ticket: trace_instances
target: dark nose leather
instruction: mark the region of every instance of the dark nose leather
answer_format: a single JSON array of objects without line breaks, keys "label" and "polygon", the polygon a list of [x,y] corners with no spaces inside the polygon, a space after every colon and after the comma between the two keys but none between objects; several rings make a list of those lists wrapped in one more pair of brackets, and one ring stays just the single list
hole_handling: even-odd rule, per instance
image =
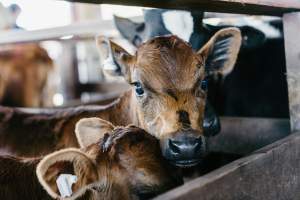
[{"label": "dark nose leather", "polygon": [[217,115],[214,109],[208,101],[206,104],[204,117],[203,124],[204,135],[207,137],[214,136],[218,134],[220,132],[221,128],[219,117]]},{"label": "dark nose leather", "polygon": [[170,153],[171,157],[181,160],[181,159],[185,160],[187,158],[192,158],[197,157],[198,153],[202,152],[201,151],[202,142],[201,138],[186,138],[179,140],[173,139],[169,139],[168,142]]},{"label": "dark nose leather", "polygon": [[194,165],[200,162],[202,159],[206,151],[205,139],[204,136],[200,136],[196,131],[190,130],[192,131],[181,131],[177,132],[175,137],[166,139],[163,143],[163,149],[162,147],[164,157],[173,163],[178,166],[189,166]]}]

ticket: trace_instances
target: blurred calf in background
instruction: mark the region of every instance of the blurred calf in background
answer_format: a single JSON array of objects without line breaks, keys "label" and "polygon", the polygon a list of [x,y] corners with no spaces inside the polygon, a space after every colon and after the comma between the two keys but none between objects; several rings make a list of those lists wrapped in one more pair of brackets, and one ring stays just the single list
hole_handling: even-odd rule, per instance
[{"label": "blurred calf in background", "polygon": [[53,67],[53,62],[45,50],[36,44],[20,44],[14,45],[5,46],[0,49],[0,104],[8,106],[29,107],[37,107],[42,106],[43,102],[43,90],[45,86],[47,81],[48,73]]}]

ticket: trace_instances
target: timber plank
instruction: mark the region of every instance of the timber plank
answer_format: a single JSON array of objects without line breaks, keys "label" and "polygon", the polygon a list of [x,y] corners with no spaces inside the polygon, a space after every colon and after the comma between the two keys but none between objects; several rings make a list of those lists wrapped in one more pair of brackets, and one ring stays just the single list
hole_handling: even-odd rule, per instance
[{"label": "timber plank", "polygon": [[258,151],[248,156],[235,161],[206,175],[193,180],[178,188],[170,191],[154,199],[157,200],[179,200],[187,199],[192,200],[196,199],[207,200],[237,200],[241,199],[246,200],[276,200],[274,199],[283,200],[300,200],[300,133],[295,133]]},{"label": "timber plank", "polygon": [[67,0],[73,2],[93,3],[102,4],[110,4],[129,5],[134,6],[153,7],[157,8],[180,9],[194,9],[206,11],[218,12],[235,13],[248,14],[271,15],[275,15],[279,16],[284,13],[296,11],[300,11],[300,1],[296,0]]},{"label": "timber plank", "polygon": [[285,48],[286,58],[287,78],[288,86],[289,104],[290,116],[291,126],[291,130],[294,131],[300,130],[300,39],[299,35],[300,25],[300,12],[296,13],[291,13],[283,15],[284,34]]},{"label": "timber plank", "polygon": [[232,154],[245,155],[251,153],[256,150],[281,139],[289,135],[290,133],[290,123],[289,119],[258,118],[240,117],[220,117],[221,123],[221,133],[214,137],[208,138],[208,147],[211,152],[219,152]]}]

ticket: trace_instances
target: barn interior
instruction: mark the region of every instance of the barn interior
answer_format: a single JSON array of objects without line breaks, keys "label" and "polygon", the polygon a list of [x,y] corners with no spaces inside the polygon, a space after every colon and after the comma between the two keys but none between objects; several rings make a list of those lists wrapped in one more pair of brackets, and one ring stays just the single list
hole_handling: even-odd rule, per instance
[{"label": "barn interior", "polygon": [[[288,142],[287,137],[297,129],[290,121],[290,112],[287,64],[285,53],[284,24],[281,15],[265,15],[259,10],[251,12],[225,12],[227,8],[214,10],[208,6],[209,10],[187,9],[165,6],[141,7],[141,3],[131,3],[136,5],[126,5],[87,3],[80,2],[47,0],[40,1],[30,0],[0,0],[0,60],[0,78],[6,81],[0,81],[0,105],[6,107],[20,107],[36,111],[44,108],[52,110],[87,105],[106,105],[114,101],[131,87],[122,77],[115,77],[109,76],[103,72],[103,68],[107,67],[107,60],[101,56],[95,38],[102,37],[111,39],[133,54],[142,43],[156,36],[173,34],[190,43],[195,52],[199,50],[210,38],[214,33],[223,28],[230,27],[236,27],[241,30],[242,38],[242,43],[236,64],[233,70],[225,76],[215,75],[207,77],[208,99],[215,112],[219,117],[221,128],[220,134],[208,138],[209,153],[201,164],[193,168],[182,169],[188,177],[183,186],[163,195],[155,198],[160,199],[197,199],[197,195],[205,194],[214,189],[207,189],[215,180],[217,185],[224,194],[224,198],[217,195],[207,195],[207,199],[238,199],[237,196],[230,198],[224,191],[229,188],[224,186],[232,179],[242,177],[248,177],[246,184],[234,189],[248,194],[242,197],[252,196],[247,191],[253,191],[248,185],[254,180],[258,180],[259,172],[249,178],[240,167],[246,166],[245,170],[250,171],[260,167],[255,161],[266,159],[262,156],[271,156],[273,148],[280,148]],[[47,71],[43,80],[30,75],[36,72],[29,72],[31,68],[18,63],[14,60],[24,59],[23,54],[30,54],[28,44],[40,47],[46,52],[46,56],[51,62],[51,67]],[[299,178],[300,163],[295,162],[291,165],[295,169],[293,177]],[[226,180],[226,176],[233,169],[241,171]],[[28,87],[34,87],[37,96],[33,98],[34,93],[30,93]],[[300,143],[299,136],[292,136],[293,142]],[[29,61],[32,65],[41,58],[34,58]],[[282,152],[275,154],[280,157],[284,157]],[[299,147],[293,147],[299,155]],[[11,74],[7,67],[15,70]],[[20,68],[24,68],[27,73],[21,72]],[[285,191],[294,191],[292,187]],[[267,162],[266,167],[273,164]],[[296,184],[300,185],[300,178]],[[36,86],[39,81],[42,85]]]}]

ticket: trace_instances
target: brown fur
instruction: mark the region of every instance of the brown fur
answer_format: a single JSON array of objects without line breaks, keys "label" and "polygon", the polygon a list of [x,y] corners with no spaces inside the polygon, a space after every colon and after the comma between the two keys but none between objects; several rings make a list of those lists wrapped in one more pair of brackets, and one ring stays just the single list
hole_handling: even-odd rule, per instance
[{"label": "brown fur", "polygon": [[5,156],[0,156],[0,199],[7,200],[20,200],[18,199],[27,200],[41,200],[52,199],[44,190],[40,184],[37,178],[35,171],[37,165],[40,159],[25,159],[13,157]]},{"label": "brown fur", "polygon": [[97,142],[84,147],[81,151],[77,149],[67,149],[56,152],[45,157],[40,163],[37,168],[38,178],[43,186],[51,196],[55,198],[59,197],[55,181],[60,173],[77,174],[78,180],[72,187],[74,194],[70,199],[112,199],[116,200],[121,199],[136,199],[140,193],[146,193],[143,195],[151,195],[159,193],[171,188],[181,183],[181,179],[173,168],[162,157],[158,141],[152,136],[148,134],[143,130],[132,126],[127,127],[120,127],[110,131],[108,135],[101,139]]},{"label": "brown fur", "polygon": [[[43,154],[66,147],[78,147],[74,132],[76,122],[81,118],[90,117],[98,117],[111,122],[116,125],[123,125],[134,124],[143,128],[153,135],[162,140],[167,140],[177,134],[185,134],[187,124],[182,122],[180,113],[187,113],[189,128],[196,137],[203,136],[202,124],[206,99],[206,91],[201,89],[200,83],[208,72],[227,73],[232,70],[241,42],[240,33],[237,29],[228,28],[218,32],[199,52],[193,52],[191,47],[176,36],[159,37],[151,40],[139,47],[135,55],[131,55],[115,43],[111,42],[110,46],[117,62],[120,66],[124,77],[131,84],[139,81],[145,89],[145,95],[141,97],[136,96],[134,87],[117,100],[108,106],[100,107],[89,106],[58,110],[41,110],[37,111],[2,108],[0,112],[3,116],[0,125],[0,146],[8,148],[13,153],[28,155]],[[214,44],[218,44],[221,48],[222,52],[221,62],[213,56],[216,50]],[[218,43],[221,39],[225,39],[225,43]],[[102,41],[98,41],[100,48]]]},{"label": "brown fur", "polygon": [[38,45],[34,44],[19,44],[17,45],[12,45],[5,47],[0,50],[0,101],[2,105],[16,106],[33,107],[37,107],[42,105],[42,91],[45,86],[47,79],[48,72],[52,69],[53,63],[51,59],[48,55],[46,51]]}]

